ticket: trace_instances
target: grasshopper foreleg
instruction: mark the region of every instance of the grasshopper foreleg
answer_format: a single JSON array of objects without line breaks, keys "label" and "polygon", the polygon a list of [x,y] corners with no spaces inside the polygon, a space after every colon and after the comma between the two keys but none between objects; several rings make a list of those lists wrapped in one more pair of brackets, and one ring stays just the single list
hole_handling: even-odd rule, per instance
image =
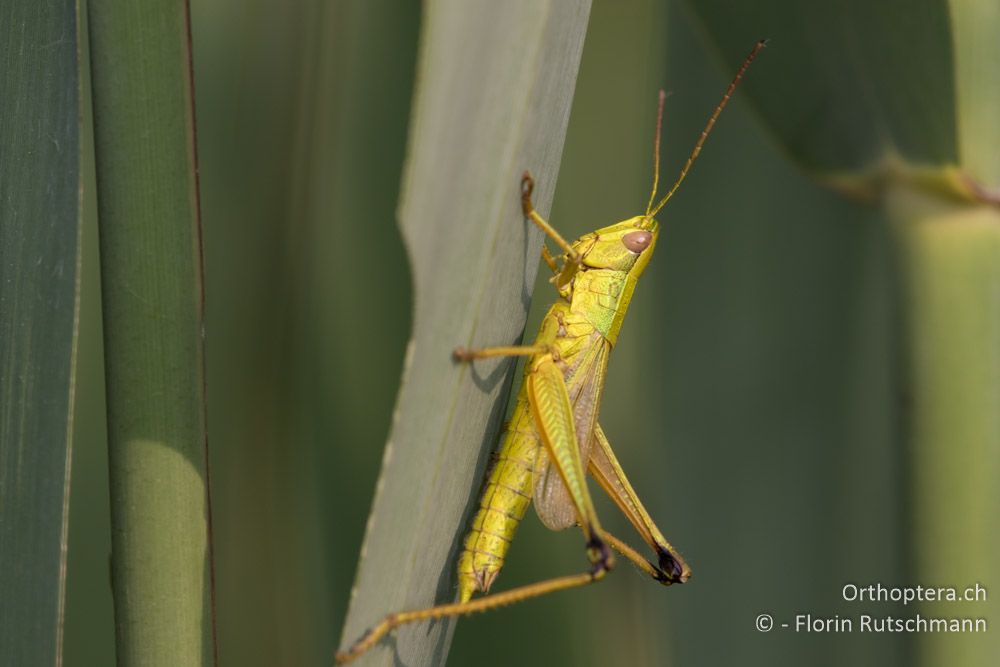
[{"label": "grasshopper foreleg", "polygon": [[561,249],[565,252],[568,260],[574,263],[579,263],[580,255],[566,239],[538,214],[534,207],[531,199],[534,183],[533,179],[529,172],[525,171],[522,177],[521,188],[522,194],[521,198],[523,214],[545,233]]},{"label": "grasshopper foreleg", "polygon": [[543,245],[541,255],[542,259],[554,274],[559,274],[560,270],[554,257],[545,245]]}]

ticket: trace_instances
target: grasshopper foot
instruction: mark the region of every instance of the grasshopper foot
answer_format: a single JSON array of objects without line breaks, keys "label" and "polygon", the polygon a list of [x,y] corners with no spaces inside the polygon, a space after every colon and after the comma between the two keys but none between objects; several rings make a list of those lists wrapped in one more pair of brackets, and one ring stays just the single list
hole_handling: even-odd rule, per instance
[{"label": "grasshopper foot", "polygon": [[665,585],[677,583],[685,583],[690,577],[690,570],[672,554],[668,551],[658,549],[658,561],[659,567],[656,568],[659,574],[656,579]]},{"label": "grasshopper foot", "polygon": [[594,580],[598,580],[604,577],[614,566],[614,558],[606,542],[598,537],[595,532],[586,545],[588,558],[592,563],[590,572],[591,576]]},{"label": "grasshopper foot", "polygon": [[534,181],[529,171],[526,170],[522,175],[521,186],[521,194],[522,210],[525,217],[529,217],[534,208],[531,199],[534,185]]}]

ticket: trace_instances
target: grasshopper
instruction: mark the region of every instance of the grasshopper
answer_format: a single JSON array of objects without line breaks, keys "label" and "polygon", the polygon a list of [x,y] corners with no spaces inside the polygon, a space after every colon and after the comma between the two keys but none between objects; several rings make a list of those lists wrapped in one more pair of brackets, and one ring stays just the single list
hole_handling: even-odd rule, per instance
[{"label": "grasshopper", "polygon": [[[660,228],[655,216],[676,191],[700,153],[704,143],[745,72],[767,41],[762,39],[747,56],[708,121],[672,187],[657,203],[660,143],[665,92],[660,91],[654,146],[654,175],[652,191],[645,213],[586,234],[570,244],[538,214],[532,203],[533,177],[526,171],[521,180],[522,213],[565,253],[557,260],[543,244],[542,259],[551,270],[560,299],[547,311],[533,345],[454,350],[456,362],[492,357],[527,357],[523,379],[510,420],[506,426],[458,560],[459,602],[391,614],[335,659],[341,665],[363,654],[391,630],[403,624],[479,612],[561,590],[582,586],[601,580],[614,567],[612,548],[662,585],[687,582],[692,570],[654,523],[624,473],[597,418],[610,353],[615,344],[635,287],[653,253]],[[533,497],[540,521],[554,531],[578,524],[584,535],[590,567],[585,573],[560,577],[493,594],[488,593],[500,571],[513,537]],[[655,564],[601,527],[584,477],[589,472],[656,554]],[[473,601],[476,591],[487,595]]]}]

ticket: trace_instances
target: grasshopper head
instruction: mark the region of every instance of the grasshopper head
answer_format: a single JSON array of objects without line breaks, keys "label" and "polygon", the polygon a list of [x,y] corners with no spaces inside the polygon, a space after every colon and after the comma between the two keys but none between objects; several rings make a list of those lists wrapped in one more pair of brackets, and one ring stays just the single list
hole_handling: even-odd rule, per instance
[{"label": "grasshopper head", "polygon": [[638,278],[651,258],[658,237],[659,225],[654,217],[670,199],[684,180],[694,162],[699,155],[706,139],[748,67],[765,44],[766,40],[758,42],[745,60],[727,89],[721,101],[714,110],[675,182],[660,200],[656,201],[660,172],[659,154],[660,150],[663,112],[666,95],[665,91],[660,90],[654,145],[654,175],[652,189],[645,213],[598,230],[579,239],[573,246],[581,257],[581,268],[610,269],[626,272],[633,278]]},{"label": "grasshopper head", "polygon": [[581,263],[583,267],[597,269],[610,269],[630,273],[633,278],[638,278],[648,263],[654,250],[660,227],[654,218],[646,216],[636,216],[610,226],[599,229],[575,242],[574,247],[581,255]]},{"label": "grasshopper head", "polygon": [[[660,200],[656,201],[660,172],[659,154],[660,150],[663,112],[666,95],[665,91],[660,90],[654,145],[654,175],[652,189],[645,213],[597,230],[577,240],[573,245],[580,258],[580,269],[609,269],[626,272],[632,278],[639,278],[651,258],[658,237],[659,225],[654,217],[672,197],[686,177],[723,109],[727,104],[747,69],[761,49],[765,46],[767,40],[760,40],[748,55],[713,112],[673,185]],[[565,278],[573,275],[571,271],[560,274],[560,285],[564,285],[569,281]]]}]

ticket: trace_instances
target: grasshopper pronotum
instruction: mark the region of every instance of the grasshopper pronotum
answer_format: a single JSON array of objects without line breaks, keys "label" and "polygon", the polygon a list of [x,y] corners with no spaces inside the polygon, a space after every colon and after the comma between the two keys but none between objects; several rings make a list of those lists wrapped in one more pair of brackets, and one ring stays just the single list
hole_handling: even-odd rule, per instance
[{"label": "grasshopper pronotum", "polygon": [[[692,571],[655,525],[629,482],[597,420],[609,355],[616,340],[636,283],[651,258],[660,229],[654,217],[677,190],[699,154],[706,139],[742,77],[766,42],[762,39],[747,56],[713,112],[671,189],[656,203],[659,174],[659,151],[665,93],[660,91],[654,147],[654,181],[645,213],[587,234],[570,244],[534,210],[531,199],[533,180],[527,171],[522,178],[522,207],[524,215],[535,224],[565,253],[558,260],[543,246],[542,259],[551,270],[560,299],[547,311],[533,345],[453,351],[457,361],[500,356],[528,356],[513,415],[505,430],[458,561],[459,602],[391,614],[335,659],[342,665],[364,653],[391,630],[406,623],[483,611],[564,589],[582,586],[602,579],[614,565],[611,547],[664,586],[688,581]],[[472,600],[475,592],[487,593],[503,565],[507,550],[533,496],[538,516],[547,527],[556,531],[579,524],[585,538],[590,571],[539,582]],[[601,528],[584,478],[588,470],[658,556],[656,565],[644,559],[637,551]]]}]

